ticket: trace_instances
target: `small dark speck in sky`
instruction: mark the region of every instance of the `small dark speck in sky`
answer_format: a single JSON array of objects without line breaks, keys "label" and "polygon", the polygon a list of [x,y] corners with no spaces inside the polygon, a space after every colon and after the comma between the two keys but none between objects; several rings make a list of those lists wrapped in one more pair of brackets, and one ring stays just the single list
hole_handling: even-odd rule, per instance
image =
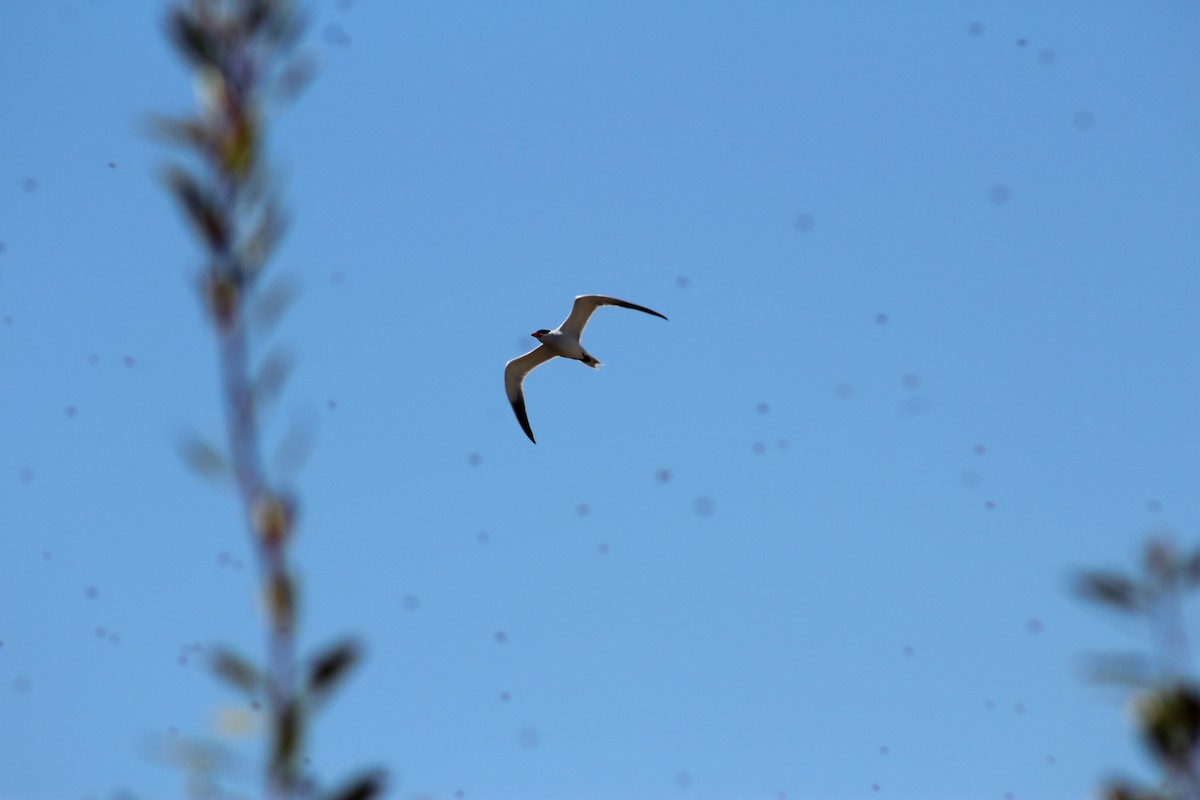
[{"label": "small dark speck in sky", "polygon": [[802,213],[795,218],[794,225],[795,229],[802,233],[811,233],[815,228],[815,219],[812,214],[806,213]]},{"label": "small dark speck in sky", "polygon": [[995,205],[1005,205],[1010,202],[1012,195],[1011,189],[1007,186],[1003,184],[995,184],[988,189],[988,200]]},{"label": "small dark speck in sky", "polygon": [[973,22],[968,26],[967,31],[968,35],[976,37],[981,36],[984,32],[984,27],[982,23],[977,22]]}]

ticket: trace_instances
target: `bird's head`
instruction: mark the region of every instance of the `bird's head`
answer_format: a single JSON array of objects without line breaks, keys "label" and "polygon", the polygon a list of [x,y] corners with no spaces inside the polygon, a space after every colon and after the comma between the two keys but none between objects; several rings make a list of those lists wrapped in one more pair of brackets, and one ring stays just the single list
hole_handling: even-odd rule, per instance
[{"label": "bird's head", "polygon": [[539,339],[543,336],[551,332],[547,329],[540,329],[532,333],[531,336]]}]

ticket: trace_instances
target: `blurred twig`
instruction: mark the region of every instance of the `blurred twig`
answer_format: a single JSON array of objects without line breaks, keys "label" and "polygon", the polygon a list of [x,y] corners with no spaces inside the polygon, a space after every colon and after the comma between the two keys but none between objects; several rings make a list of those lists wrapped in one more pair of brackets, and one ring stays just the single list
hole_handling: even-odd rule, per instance
[{"label": "blurred twig", "polygon": [[[193,117],[158,120],[156,131],[191,154],[199,164],[198,170],[174,164],[164,178],[205,250],[205,261],[197,285],[218,343],[221,388],[225,409],[227,454],[208,444],[185,446],[187,459],[209,474],[226,468],[233,477],[247,518],[268,620],[264,667],[220,649],[212,665],[219,677],[249,695],[265,695],[270,740],[264,775],[266,796],[275,800],[310,797],[315,783],[302,773],[310,710],[326,698],[359,658],[360,647],[350,640],[326,649],[303,670],[297,659],[296,627],[299,591],[289,555],[297,518],[297,498],[274,483],[264,461],[260,417],[286,377],[289,361],[277,353],[255,363],[251,327],[276,322],[292,298],[286,282],[260,292],[261,275],[286,225],[264,156],[267,121],[274,106],[293,97],[313,70],[295,46],[305,27],[301,16],[288,0],[181,0],[167,15],[165,30],[193,72],[199,108]],[[363,800],[383,793],[382,773],[371,773],[338,792]]]}]

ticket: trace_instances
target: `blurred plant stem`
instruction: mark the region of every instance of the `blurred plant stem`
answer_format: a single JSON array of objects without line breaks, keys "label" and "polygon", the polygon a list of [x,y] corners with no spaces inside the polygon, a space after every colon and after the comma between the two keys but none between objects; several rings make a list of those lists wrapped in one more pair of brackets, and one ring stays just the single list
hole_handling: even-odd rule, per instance
[{"label": "blurred plant stem", "polygon": [[1187,630],[1186,598],[1200,586],[1200,549],[1187,555],[1167,540],[1152,539],[1145,546],[1140,571],[1133,574],[1093,571],[1081,574],[1077,582],[1077,590],[1084,599],[1123,615],[1144,621],[1150,637],[1151,653],[1132,652],[1102,654],[1092,657],[1091,670],[1095,679],[1124,685],[1134,690],[1129,709],[1140,738],[1162,774],[1157,786],[1149,789],[1126,779],[1113,780],[1102,790],[1105,800],[1200,800],[1200,689],[1193,674]]},{"label": "blurred plant stem", "polygon": [[[205,261],[197,285],[217,340],[226,426],[227,457],[210,445],[189,446],[193,464],[203,463],[206,472],[227,468],[232,474],[248,524],[267,618],[265,669],[225,649],[218,649],[213,665],[216,674],[251,698],[265,696],[270,739],[264,774],[265,796],[274,800],[312,797],[317,789],[302,764],[310,715],[359,659],[360,647],[350,639],[327,648],[302,668],[298,661],[296,633],[298,589],[289,557],[296,516],[296,499],[273,481],[265,466],[260,414],[285,377],[281,359],[268,355],[256,366],[252,336],[265,319],[276,321],[282,312],[280,300],[291,294],[259,290],[264,268],[285,227],[263,154],[267,120],[274,103],[291,99],[312,72],[306,60],[294,52],[305,25],[288,0],[191,0],[177,4],[167,15],[166,31],[193,71],[198,107],[194,117],[158,120],[157,131],[193,155],[200,168],[193,171],[178,165],[169,168],[165,179],[205,250]],[[382,793],[383,774],[370,772],[323,796],[331,800],[366,799]]]}]

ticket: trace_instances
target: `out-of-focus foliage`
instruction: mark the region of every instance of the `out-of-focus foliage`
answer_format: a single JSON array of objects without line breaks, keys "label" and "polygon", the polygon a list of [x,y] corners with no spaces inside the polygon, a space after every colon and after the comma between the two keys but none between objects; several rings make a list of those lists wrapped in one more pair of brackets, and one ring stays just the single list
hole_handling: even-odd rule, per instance
[{"label": "out-of-focus foliage", "polygon": [[[216,675],[262,708],[268,737],[262,775],[266,795],[275,800],[314,797],[320,787],[304,766],[311,711],[327,700],[361,657],[361,646],[349,639],[320,652],[302,669],[295,654],[300,591],[289,558],[297,521],[297,501],[264,460],[260,416],[271,410],[293,367],[293,359],[281,348],[271,350],[255,365],[252,335],[269,333],[296,298],[295,284],[281,278],[263,290],[258,287],[271,255],[287,225],[264,154],[271,111],[294,97],[312,75],[311,61],[296,47],[306,25],[289,0],[182,0],[166,15],[166,32],[192,70],[198,108],[192,117],[156,119],[153,131],[183,150],[187,161],[167,168],[164,181],[205,252],[196,287],[217,339],[227,431],[224,449],[192,435],[178,445],[183,459],[202,476],[232,478],[245,512],[267,619],[265,655],[261,664],[221,647],[211,661]],[[185,767],[193,794],[229,796],[218,783],[224,762],[202,757],[211,751],[198,743],[170,760]],[[340,800],[364,800],[383,794],[384,773],[375,771],[356,778],[326,796]],[[295,426],[275,452],[280,471],[301,464],[310,444],[309,428]]]},{"label": "out-of-focus foliage", "polygon": [[1104,653],[1090,657],[1089,672],[1094,679],[1131,687],[1130,717],[1143,744],[1162,773],[1160,785],[1146,788],[1126,779],[1111,780],[1102,790],[1102,800],[1200,800],[1200,688],[1193,672],[1187,635],[1186,614],[1188,596],[1196,590],[1200,573],[1200,550],[1185,554],[1168,541],[1154,539],[1145,545],[1140,571],[1130,574],[1105,571],[1084,572],[1077,577],[1076,590],[1083,599],[1119,614],[1142,619],[1151,638],[1151,653]]}]

